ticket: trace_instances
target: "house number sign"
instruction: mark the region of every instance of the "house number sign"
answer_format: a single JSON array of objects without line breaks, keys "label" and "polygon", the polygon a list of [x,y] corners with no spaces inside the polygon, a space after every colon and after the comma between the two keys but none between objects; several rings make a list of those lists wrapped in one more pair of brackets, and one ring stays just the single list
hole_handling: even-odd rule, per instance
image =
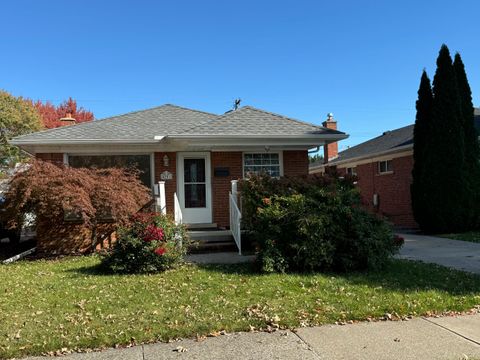
[{"label": "house number sign", "polygon": [[171,180],[173,179],[173,175],[172,173],[168,171],[165,171],[160,174],[160,178],[162,181]]}]

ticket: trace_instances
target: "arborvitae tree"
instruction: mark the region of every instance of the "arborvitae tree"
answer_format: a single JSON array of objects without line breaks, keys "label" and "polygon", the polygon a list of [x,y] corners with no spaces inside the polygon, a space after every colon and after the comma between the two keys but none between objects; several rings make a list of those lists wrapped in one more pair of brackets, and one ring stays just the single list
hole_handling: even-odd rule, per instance
[{"label": "arborvitae tree", "polygon": [[430,80],[425,70],[422,73],[418,94],[418,98],[416,102],[416,116],[414,128],[414,151],[413,155],[414,161],[412,176],[413,180],[411,188],[412,206],[415,219],[420,224],[425,224],[423,217],[427,210],[425,207],[427,205],[424,196],[426,187],[428,186],[423,175],[423,170],[425,166],[425,148],[427,147],[429,138],[432,113],[433,97]]},{"label": "arborvitae tree", "polygon": [[469,224],[472,228],[478,226],[478,217],[480,213],[480,169],[479,156],[480,152],[479,148],[478,135],[474,123],[474,110],[471,90],[468,81],[463,62],[459,53],[456,53],[453,64],[456,76],[458,89],[460,100],[460,115],[464,134],[465,150],[465,162],[467,174],[468,190],[470,194],[468,201],[465,206],[469,211]]},{"label": "arborvitae tree", "polygon": [[425,202],[423,208],[422,223],[419,224],[423,230],[430,232],[451,232],[465,230],[468,226],[468,211],[464,208],[469,196],[465,160],[465,150],[463,124],[459,111],[460,107],[459,93],[454,69],[450,53],[446,45],[442,45],[437,61],[437,67],[433,82],[433,100],[432,115],[429,130],[428,143],[424,150],[424,165],[422,169],[422,177],[425,185],[423,189],[423,197]]}]

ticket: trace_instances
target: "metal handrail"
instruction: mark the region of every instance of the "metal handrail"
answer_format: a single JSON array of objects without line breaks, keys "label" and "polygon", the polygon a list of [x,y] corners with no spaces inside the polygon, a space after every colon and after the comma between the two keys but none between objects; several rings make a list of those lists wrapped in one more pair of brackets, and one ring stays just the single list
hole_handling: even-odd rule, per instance
[{"label": "metal handrail", "polygon": [[230,228],[231,232],[239,251],[239,255],[241,255],[241,221],[242,215],[237,205],[237,201],[234,195],[230,191],[229,195],[230,213]]},{"label": "metal handrail", "polygon": [[183,216],[179,200],[176,191],[174,194],[174,219],[176,224],[183,224]]}]

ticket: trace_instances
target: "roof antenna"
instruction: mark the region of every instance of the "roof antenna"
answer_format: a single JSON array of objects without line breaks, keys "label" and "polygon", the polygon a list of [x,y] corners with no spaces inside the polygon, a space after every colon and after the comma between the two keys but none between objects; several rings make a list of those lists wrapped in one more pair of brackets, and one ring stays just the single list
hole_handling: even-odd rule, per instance
[{"label": "roof antenna", "polygon": [[241,98],[238,98],[234,100],[233,109],[236,110],[237,110],[240,105],[241,101],[242,101]]}]

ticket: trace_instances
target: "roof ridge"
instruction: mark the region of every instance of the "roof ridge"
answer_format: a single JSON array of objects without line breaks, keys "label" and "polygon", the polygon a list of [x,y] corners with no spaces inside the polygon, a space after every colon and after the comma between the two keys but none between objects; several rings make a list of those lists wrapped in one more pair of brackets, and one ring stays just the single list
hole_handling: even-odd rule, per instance
[{"label": "roof ridge", "polygon": [[316,127],[323,130],[332,130],[322,126],[318,125],[304,121],[296,119],[296,118],[289,117],[276,113],[257,108],[252,106],[247,105],[242,107],[239,109],[250,109],[256,111],[262,112],[267,114],[280,117],[286,120],[292,121],[300,124],[312,126]]},{"label": "roof ridge", "polygon": [[[195,125],[190,128],[183,130],[183,133],[189,132],[189,131],[201,126],[217,121],[225,117],[226,117],[227,114],[230,114],[237,110],[230,110],[230,111],[223,113],[225,114],[216,115],[216,118],[209,120],[206,121]],[[245,107],[245,106],[241,108],[241,109]]]},{"label": "roof ridge", "polygon": [[195,112],[201,113],[209,115],[214,115],[212,116],[220,117],[221,115],[209,112],[208,112],[201,110],[193,109],[177,105],[168,103],[161,105],[164,106],[168,106],[175,107],[181,109],[190,111]]}]

